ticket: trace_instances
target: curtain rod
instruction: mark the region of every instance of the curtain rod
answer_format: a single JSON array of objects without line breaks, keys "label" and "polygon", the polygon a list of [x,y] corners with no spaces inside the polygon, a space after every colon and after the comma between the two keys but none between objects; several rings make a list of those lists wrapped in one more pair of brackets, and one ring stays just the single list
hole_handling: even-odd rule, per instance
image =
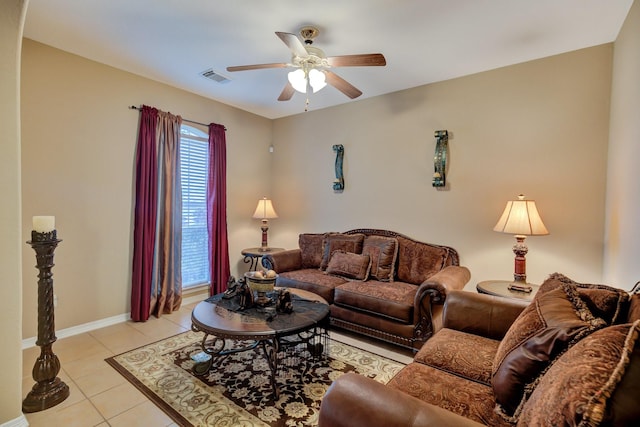
[{"label": "curtain rod", "polygon": [[[210,125],[199,122],[182,118],[182,122],[183,121],[200,125],[207,127]],[[141,108],[134,105],[130,105],[132,106],[129,106],[129,109],[141,111],[143,110]],[[226,125],[224,128],[225,132],[227,130]]]}]

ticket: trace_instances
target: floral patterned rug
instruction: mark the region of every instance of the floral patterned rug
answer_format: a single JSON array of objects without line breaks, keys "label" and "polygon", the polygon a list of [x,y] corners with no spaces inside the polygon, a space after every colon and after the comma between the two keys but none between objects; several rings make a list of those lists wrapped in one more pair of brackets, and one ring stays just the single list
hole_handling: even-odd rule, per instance
[{"label": "floral patterned rug", "polygon": [[316,426],[320,403],[325,392],[334,379],[347,372],[355,372],[383,383],[388,382],[404,365],[400,363],[331,339],[327,343],[324,353],[317,357],[299,357],[295,349],[283,354],[276,378],[280,397],[275,399],[270,381],[271,375],[267,361],[259,348],[226,356],[216,361],[213,368],[205,375],[195,376],[192,372],[193,365],[204,356],[200,344],[203,334],[189,331],[105,360],[181,426]]}]

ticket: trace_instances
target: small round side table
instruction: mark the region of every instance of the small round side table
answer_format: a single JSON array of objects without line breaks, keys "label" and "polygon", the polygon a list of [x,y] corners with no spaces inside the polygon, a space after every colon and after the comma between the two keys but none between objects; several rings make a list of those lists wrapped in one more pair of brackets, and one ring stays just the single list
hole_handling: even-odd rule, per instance
[{"label": "small round side table", "polygon": [[276,248],[270,247],[266,248],[257,247],[253,248],[247,248],[242,250],[241,253],[244,257],[243,262],[251,265],[250,266],[249,271],[256,271],[258,265],[258,261],[265,255],[283,251],[286,249],[282,248]]},{"label": "small round side table", "polygon": [[509,285],[515,282],[506,280],[491,280],[479,282],[476,286],[476,288],[479,293],[508,298],[519,299],[528,301],[532,301],[539,288],[539,285],[527,283],[532,288],[531,292],[518,291],[509,289]]}]

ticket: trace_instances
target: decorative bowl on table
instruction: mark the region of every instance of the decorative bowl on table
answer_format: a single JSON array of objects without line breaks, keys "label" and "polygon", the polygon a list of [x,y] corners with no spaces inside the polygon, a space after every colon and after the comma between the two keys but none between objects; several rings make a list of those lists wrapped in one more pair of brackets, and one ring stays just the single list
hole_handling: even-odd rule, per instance
[{"label": "decorative bowl on table", "polygon": [[266,296],[266,293],[274,290],[277,274],[273,272],[252,271],[244,273],[247,284],[251,290],[257,294],[255,301],[256,304],[263,306],[267,305],[273,302],[270,298]]}]

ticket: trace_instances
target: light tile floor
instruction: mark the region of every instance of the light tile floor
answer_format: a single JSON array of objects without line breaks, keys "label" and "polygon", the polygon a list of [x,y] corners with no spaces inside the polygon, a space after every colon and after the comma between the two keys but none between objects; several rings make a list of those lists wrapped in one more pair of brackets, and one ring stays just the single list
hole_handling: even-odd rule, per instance
[{"label": "light tile floor", "polygon": [[[70,396],[57,406],[40,412],[25,414],[31,427],[92,427],[178,426],[169,417],[104,361],[104,359],[170,336],[189,330],[191,325],[191,312],[195,304],[190,304],[169,315],[164,315],[160,318],[151,317],[147,322],[140,323],[128,322],[110,326],[56,341],[52,349],[61,362],[61,370],[58,376],[70,387]],[[412,359],[412,353],[396,347],[346,334],[330,331],[331,336],[341,341],[408,364]],[[32,377],[31,370],[40,352],[39,346],[23,350],[23,398],[35,383]]]}]

